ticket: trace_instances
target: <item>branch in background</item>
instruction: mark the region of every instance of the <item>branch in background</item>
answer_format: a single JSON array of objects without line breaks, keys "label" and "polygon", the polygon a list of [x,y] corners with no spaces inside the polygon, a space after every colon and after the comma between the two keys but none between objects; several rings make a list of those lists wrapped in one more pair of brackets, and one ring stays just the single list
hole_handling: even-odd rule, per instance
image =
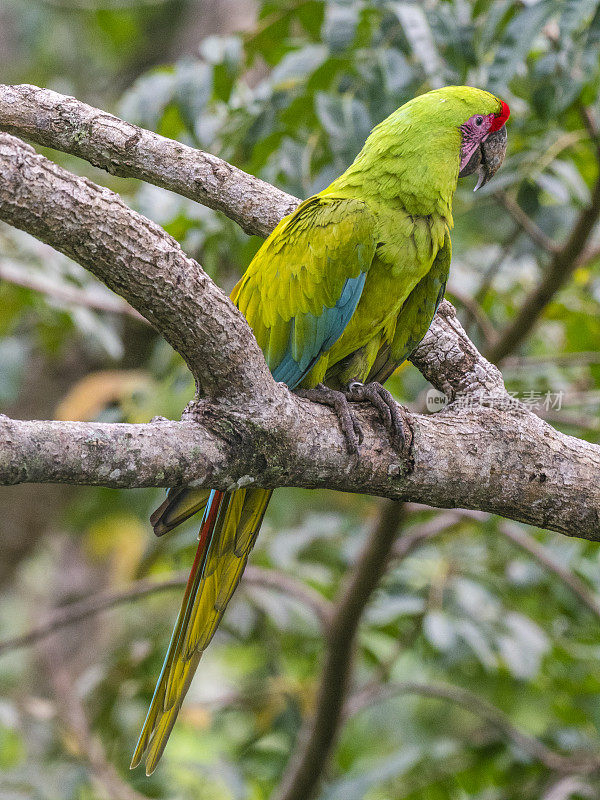
[{"label": "branch in background", "polygon": [[270,589],[295,599],[307,608],[311,610],[325,631],[330,624],[334,606],[321,593],[286,573],[273,569],[263,568],[252,565],[247,565],[244,571],[241,586],[253,586]]},{"label": "branch in background", "polygon": [[553,573],[571,590],[584,606],[593,613],[596,617],[600,618],[600,598],[576,575],[572,571],[555,559],[547,549],[520,527],[509,523],[501,523],[499,529],[501,533],[530,555],[546,570]]},{"label": "branch in background", "polygon": [[[144,578],[136,581],[122,591],[109,591],[96,594],[53,610],[49,619],[26,632],[0,641],[0,656],[10,651],[35,644],[58,630],[81,621],[104,611],[142,598],[185,586],[189,575],[189,569],[177,573],[162,581]],[[248,565],[244,572],[242,586],[254,586],[274,590],[286,596],[294,598],[311,610],[324,628],[328,626],[331,613],[331,604],[322,595],[291,576],[275,570]]]},{"label": "branch in background", "polygon": [[47,665],[46,671],[54,694],[57,715],[66,729],[67,737],[71,742],[76,743],[76,755],[83,761],[101,794],[109,800],[149,800],[146,796],[135,791],[119,774],[108,758],[99,738],[92,733],[83,703],[74,684],[73,677],[69,670],[54,653],[43,658]]},{"label": "branch in background", "polygon": [[523,231],[544,251],[548,253],[555,253],[561,248],[558,244],[552,240],[520,206],[506,191],[499,191],[494,194],[494,198],[501,204],[517,224],[518,227]]},{"label": "branch in background", "polygon": [[333,749],[342,720],[342,713],[352,666],[356,635],[362,613],[383,575],[395,540],[403,521],[403,507],[399,504],[387,501],[382,505],[379,518],[354,569],[349,582],[335,608],[326,640],[326,656],[316,703],[315,716],[301,734],[296,753],[289,763],[276,794],[278,800],[308,800],[315,795],[323,773]]},{"label": "branch in background", "polygon": [[[493,363],[498,363],[515,350],[531,331],[547,305],[568,280],[576,268],[581,267],[585,260],[597,258],[597,250],[588,251],[587,247],[594,227],[600,216],[600,175],[593,186],[589,203],[580,213],[565,243],[555,250],[538,286],[527,296],[515,318],[500,335],[497,341],[485,354]],[[599,170],[600,168],[600,148],[597,144],[598,136],[592,131],[594,144],[597,148]]]},{"label": "branch in background", "polygon": [[[463,523],[472,512],[461,510],[438,513],[427,520],[413,526],[397,540],[390,554],[390,560],[394,566],[406,559],[423,545],[442,534],[447,532],[455,526]],[[375,676],[362,688],[363,692],[389,681],[392,669],[401,653],[406,651],[410,642],[414,639],[421,629],[423,614],[413,620],[412,632],[396,642],[393,652],[383,661],[379,661],[375,670]],[[417,504],[404,503],[405,517],[405,528],[411,513],[416,513],[422,509]],[[486,517],[486,515],[477,514],[476,518]]]},{"label": "branch in background", "polygon": [[[122,777],[110,761],[100,738],[92,729],[84,698],[88,693],[81,683],[81,678],[94,662],[103,647],[102,640],[96,638],[100,629],[98,620],[81,624],[78,638],[67,635],[54,637],[34,652],[41,673],[42,685],[47,683],[52,695],[57,727],[60,734],[61,743],[66,753],[86,770],[92,784],[91,795],[107,800],[147,800],[144,796],[134,790]],[[54,561],[47,566],[46,577],[49,582],[48,595],[52,602],[60,603],[75,590],[97,585],[95,570],[85,563],[79,544],[65,539]]]},{"label": "branch in background", "polygon": [[503,369],[510,368],[527,370],[531,367],[537,367],[546,365],[550,365],[564,367],[575,367],[592,365],[600,363],[600,351],[575,351],[564,353],[555,353],[526,356],[509,356],[503,362]]},{"label": "branch in background", "polygon": [[595,118],[591,109],[583,104],[580,99],[577,102],[578,109],[583,122],[589,137],[595,147],[597,160],[600,166],[600,132]]},{"label": "branch in background", "polygon": [[556,782],[551,785],[549,789],[545,792],[541,800],[571,800],[575,797],[588,798],[591,800],[596,800],[597,796],[596,789],[576,775],[570,775],[561,778]]},{"label": "branch in background", "polygon": [[485,270],[478,288],[473,298],[481,307],[491,286],[498,272],[517,241],[521,233],[521,229],[516,225],[505,239],[501,245],[497,256],[491,262]]},{"label": "branch in background", "polygon": [[[430,519],[414,526],[397,541],[391,553],[391,558],[400,561],[404,560],[423,544],[465,521],[467,512],[455,511],[450,511],[436,514]],[[409,511],[409,504],[405,504],[405,511]]]},{"label": "branch in background", "polygon": [[549,411],[541,410],[537,412],[545,420],[554,425],[564,427],[570,427],[576,429],[579,435],[583,433],[590,435],[596,434],[600,432],[600,419],[592,420],[587,416],[566,413],[562,411],[559,413]]},{"label": "branch in background", "polygon": [[579,771],[586,774],[600,769],[600,758],[596,755],[584,753],[567,756],[555,752],[538,739],[519,730],[502,711],[475,694],[461,687],[444,684],[432,684],[409,681],[391,683],[383,687],[371,687],[365,692],[360,692],[353,696],[345,708],[345,715],[351,716],[376,703],[384,702],[402,694],[417,694],[424,697],[446,700],[452,703],[459,705],[475,715],[482,718],[514,743],[517,747],[552,771],[563,772]]},{"label": "branch in background", "polygon": [[600,258],[600,247],[596,246],[592,247],[587,247],[581,254],[577,260],[576,264],[576,268],[586,267],[596,261]]},{"label": "branch in background", "polygon": [[470,319],[479,329],[483,337],[486,347],[491,347],[497,338],[497,334],[490,320],[478,302],[473,298],[457,289],[453,284],[447,288],[447,294],[454,298],[464,309]]},{"label": "branch in background", "polygon": [[24,633],[0,641],[0,656],[11,651],[32,645],[61,629],[67,626],[80,622],[105,610],[145,597],[185,586],[189,572],[173,574],[169,579],[160,582],[153,579],[142,579],[135,582],[122,591],[110,591],[99,593],[78,601],[53,609],[48,619]]},{"label": "branch in background", "polygon": [[31,272],[27,272],[20,266],[14,265],[4,259],[0,264],[0,279],[14,285],[40,293],[52,299],[64,304],[84,307],[99,311],[129,316],[134,319],[147,325],[148,321],[137,311],[121,298],[110,294],[105,290],[101,292],[93,292],[65,283],[58,285],[53,281],[42,275]]}]

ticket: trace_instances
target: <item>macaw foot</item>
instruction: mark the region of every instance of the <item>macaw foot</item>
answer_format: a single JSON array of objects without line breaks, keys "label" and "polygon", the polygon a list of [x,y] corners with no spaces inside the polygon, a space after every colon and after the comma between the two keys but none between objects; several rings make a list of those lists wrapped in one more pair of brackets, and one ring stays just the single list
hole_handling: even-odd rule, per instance
[{"label": "macaw foot", "polygon": [[407,410],[396,402],[390,392],[377,382],[372,382],[365,384],[355,380],[349,383],[347,392],[345,394],[346,398],[352,402],[368,402],[377,410],[382,422],[389,432],[394,446],[401,451],[409,448],[412,442],[413,435]]},{"label": "macaw foot", "polygon": [[347,393],[331,389],[320,382],[314,389],[296,389],[295,394],[300,397],[333,408],[338,418],[346,443],[349,454],[357,454],[359,445],[363,442],[363,430],[351,410],[348,402]]},{"label": "macaw foot", "polygon": [[396,402],[388,390],[376,382],[363,384],[358,381],[351,381],[345,391],[334,390],[320,383],[313,389],[298,389],[294,392],[301,397],[333,408],[337,416],[350,453],[355,454],[363,440],[362,428],[349,406],[351,402],[369,403],[375,407],[383,423],[390,433],[394,446],[401,451],[408,450],[412,441],[412,431],[406,410]]}]

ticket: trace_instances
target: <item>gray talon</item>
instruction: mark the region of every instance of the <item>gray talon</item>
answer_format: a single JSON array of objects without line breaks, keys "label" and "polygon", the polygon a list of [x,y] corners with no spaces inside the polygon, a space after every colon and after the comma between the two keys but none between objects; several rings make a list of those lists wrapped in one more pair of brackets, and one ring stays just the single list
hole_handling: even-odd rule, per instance
[{"label": "gray talon", "polygon": [[364,438],[362,429],[351,410],[345,393],[331,389],[323,384],[319,384],[313,389],[298,389],[294,391],[298,396],[333,408],[338,418],[346,443],[349,454],[356,454]]},{"label": "gray talon", "polygon": [[401,450],[408,449],[412,441],[412,433],[406,410],[396,402],[390,392],[377,382],[365,384],[355,380],[350,382],[345,392],[334,390],[320,383],[313,389],[297,389],[295,393],[301,397],[333,408],[337,416],[346,441],[348,451],[352,454],[356,454],[364,439],[363,429],[350,408],[349,402],[357,402],[370,403],[378,412],[382,422],[390,432],[394,444]]},{"label": "gray talon", "polygon": [[390,432],[395,445],[402,449],[408,449],[412,441],[412,431],[407,416],[407,412],[394,399],[390,392],[377,382],[363,384],[358,381],[351,381],[348,386],[348,399],[357,402],[368,402],[375,407],[379,414],[382,422]]}]

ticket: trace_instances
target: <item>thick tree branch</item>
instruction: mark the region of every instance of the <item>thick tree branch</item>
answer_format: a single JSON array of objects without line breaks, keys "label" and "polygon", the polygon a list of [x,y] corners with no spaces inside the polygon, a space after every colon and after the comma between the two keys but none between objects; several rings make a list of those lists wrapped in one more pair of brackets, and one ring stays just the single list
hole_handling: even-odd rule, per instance
[{"label": "thick tree branch", "polygon": [[[267,236],[282,217],[294,210],[300,200],[236,168],[219,158],[150,132],[77,100],[49,90],[27,85],[9,86],[0,84],[0,129],[29,139],[34,142],[78,156],[114,174],[136,177],[174,191],[222,212],[235,221],[248,233]],[[433,347],[439,333],[437,316],[431,327],[429,341]]]},{"label": "thick tree branch", "polygon": [[10,420],[0,416],[0,483],[37,482],[61,482],[126,487],[193,484],[225,489],[254,482],[268,488],[283,486],[323,487],[379,495],[444,507],[459,507],[485,510],[552,530],[600,541],[600,488],[597,477],[600,466],[600,447],[562,434],[522,407],[503,409],[479,406],[427,416],[413,416],[414,440],[410,459],[400,459],[370,410],[359,411],[366,431],[359,459],[347,453],[342,435],[329,410],[290,395],[276,408],[258,396],[242,410],[225,403],[200,406],[194,422],[162,422],[140,425]]},{"label": "thick tree branch", "polygon": [[428,380],[451,400],[463,395],[469,395],[473,401],[479,399],[483,402],[494,399],[501,404],[508,399],[501,372],[483,357],[468,337],[457,318],[454,307],[445,299],[440,305],[433,323],[420,344],[412,354],[410,360]]},{"label": "thick tree branch", "polygon": [[28,232],[79,262],[146,317],[184,358],[205,394],[236,396],[244,392],[246,383],[262,379],[267,386],[274,385],[257,344],[242,316],[194,260],[185,255],[176,241],[150,220],[128,208],[118,195],[83,178],[77,177],[36,153],[32,148],[8,134],[0,134],[0,173],[2,180],[0,198],[0,218]]},{"label": "thick tree branch", "polygon": [[[410,454],[402,459],[390,446],[371,412],[364,410],[366,437],[358,459],[347,454],[342,436],[329,410],[299,400],[273,381],[244,319],[191,258],[161,228],[127,208],[116,195],[57,167],[14,138],[0,134],[0,217],[44,240],[81,263],[141,312],[185,358],[203,393],[188,420],[140,425],[115,425],[15,421],[0,416],[0,482],[53,481],[123,486],[196,484],[224,488],[255,483],[269,488],[284,485],[336,488],[437,505],[482,509],[570,534],[600,540],[600,448],[560,434],[507,396],[500,373],[480,355],[460,326],[450,303],[443,303],[433,325],[411,360],[451,401],[470,398],[466,409],[456,403],[434,417],[413,416],[414,439]],[[80,102],[34,87],[0,87],[0,128],[82,157],[113,173],[141,178],[223,211],[250,233],[267,234],[299,201],[218,159],[129,124]],[[400,519],[399,505],[389,502],[333,615],[320,613],[328,622],[327,654],[316,716],[279,792],[284,800],[308,797],[314,792],[340,725],[359,618],[389,560]],[[567,769],[561,756],[509,728],[507,722],[476,697],[476,710],[552,769]],[[395,551],[402,558],[438,530],[432,526]],[[561,252],[567,270],[570,238]],[[594,191],[592,203],[596,217],[600,200]],[[79,612],[96,613],[93,603]],[[571,758],[568,769],[580,766]]]}]

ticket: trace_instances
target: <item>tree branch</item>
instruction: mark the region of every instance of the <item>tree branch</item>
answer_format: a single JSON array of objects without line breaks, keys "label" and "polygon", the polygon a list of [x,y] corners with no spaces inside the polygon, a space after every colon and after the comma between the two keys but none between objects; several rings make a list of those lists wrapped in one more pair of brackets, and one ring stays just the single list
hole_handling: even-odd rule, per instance
[{"label": "tree branch", "polygon": [[[267,236],[282,217],[294,210],[301,201],[236,168],[215,156],[204,153],[131,124],[70,97],[33,86],[9,86],[0,84],[0,129],[80,157],[114,174],[135,177],[177,192],[222,212],[235,221],[248,233]],[[429,332],[428,349],[435,349],[437,338],[443,335],[438,327],[439,315],[434,320]],[[435,378],[438,358],[434,356],[426,377],[441,389]],[[465,335],[469,358],[481,357]],[[452,349],[452,332],[444,343],[445,351]],[[86,258],[85,263],[74,257],[93,272],[93,259]],[[194,270],[202,270],[192,259],[188,259]],[[167,236],[180,253],[180,247]],[[422,365],[412,360],[420,370]],[[448,376],[441,376],[445,384]],[[136,214],[138,220],[146,219]]]},{"label": "tree branch", "polygon": [[559,249],[555,249],[552,257],[539,284],[529,293],[517,315],[486,354],[492,362],[498,363],[515,350],[531,331],[544,309],[556,294],[566,283],[575,269],[580,265],[594,227],[600,216],[600,175],[594,184],[589,205],[582,209],[565,243]]},{"label": "tree branch", "polygon": [[375,703],[383,702],[401,694],[416,694],[426,697],[445,700],[461,706],[473,714],[482,718],[500,732],[531,757],[539,761],[550,770],[561,772],[577,771],[587,773],[600,769],[600,759],[592,754],[583,753],[570,756],[563,755],[552,750],[539,740],[520,731],[502,711],[477,695],[461,687],[444,684],[432,684],[409,681],[391,683],[383,687],[369,687],[367,691],[357,693],[348,704],[345,711],[346,716],[351,716]]},{"label": "tree branch", "polygon": [[573,593],[586,608],[597,617],[600,618],[600,598],[573,572],[561,563],[541,544],[523,529],[510,523],[502,523],[499,527],[501,533],[536,560],[543,568],[557,576]]},{"label": "tree branch", "polygon": [[[411,361],[452,401],[469,397],[467,409],[454,405],[434,417],[413,416],[414,442],[406,459],[393,450],[369,410],[360,411],[366,434],[359,458],[348,455],[342,436],[328,409],[300,400],[274,382],[245,320],[196,263],[161,228],[128,208],[116,195],[62,169],[7,134],[0,136],[0,217],[34,235],[77,260],[144,315],[185,358],[203,394],[183,422],[125,425],[15,421],[0,416],[0,483],[55,481],[115,486],[194,485],[226,489],[255,483],[269,489],[284,485],[335,488],[442,506],[482,509],[574,535],[600,540],[600,447],[561,434],[507,396],[500,372],[480,355],[463,330],[450,303],[445,302]],[[225,212],[249,233],[267,234],[299,201],[218,159],[139,128],[75,100],[35,87],[0,87],[0,128],[79,156],[113,173],[144,179]],[[359,619],[388,562],[401,515],[399,504],[388,503],[331,618],[317,712],[297,760],[290,767],[280,791],[282,800],[304,799],[314,793],[340,725]],[[563,250],[560,272],[570,268],[588,239],[580,219]],[[546,749],[536,751],[541,761],[561,770],[562,757]],[[433,528],[398,551],[402,557],[435,532]],[[600,211],[600,180],[592,196],[593,222]],[[477,707],[500,727],[505,723],[486,708]]]},{"label": "tree branch", "polygon": [[590,784],[584,781],[578,775],[568,775],[561,778],[550,786],[541,798],[541,800],[570,800],[574,797],[589,798],[589,800],[595,800],[597,793],[595,788]]},{"label": "tree branch", "polygon": [[475,299],[463,292],[455,286],[452,285],[447,287],[447,294],[453,298],[459,306],[462,306],[470,319],[479,329],[483,337],[485,345],[489,348],[495,342],[497,335],[493,325],[479,303]]},{"label": "tree branch", "polygon": [[[135,581],[125,589],[118,591],[107,591],[96,594],[54,609],[49,619],[23,633],[0,641],[0,656],[7,652],[34,644],[62,628],[79,622],[104,611],[129,602],[185,586],[189,576],[189,569],[177,573],[162,581],[145,578]],[[291,576],[276,570],[247,565],[244,571],[242,586],[254,586],[271,589],[295,598],[313,612],[323,627],[328,625],[331,612],[329,601],[317,592]]]},{"label": "tree branch", "polygon": [[57,482],[126,487],[193,484],[224,489],[255,483],[269,489],[281,486],[325,487],[447,507],[479,509],[583,538],[600,541],[600,489],[597,478],[600,467],[600,447],[558,432],[527,410],[487,408],[483,405],[429,416],[412,416],[414,442],[408,461],[399,458],[370,409],[357,412],[366,432],[359,459],[347,453],[343,436],[328,409],[291,396],[275,409],[260,397],[242,411],[222,403],[200,405],[194,422],[160,422],[149,424],[71,423],[44,421],[19,421],[0,416],[0,483]]},{"label": "tree branch", "polygon": [[118,195],[83,178],[77,177],[36,153],[32,148],[7,134],[0,134],[0,172],[2,179],[0,198],[0,218],[28,232],[79,262],[146,317],[184,358],[205,394],[215,396],[244,394],[246,383],[261,380],[268,386],[274,384],[257,344],[244,318],[195,261],[184,254],[178,243],[159,226],[128,208]]},{"label": "tree branch", "polygon": [[[401,561],[405,559],[426,542],[447,531],[451,528],[462,523],[466,518],[466,512],[454,511],[448,511],[443,513],[437,513],[430,519],[420,524],[413,526],[408,532],[398,539],[391,553],[391,558],[397,561]],[[409,507],[407,503],[407,512]]]},{"label": "tree branch", "polygon": [[119,774],[114,766],[109,760],[99,737],[92,732],[83,701],[74,687],[75,680],[73,675],[62,660],[62,655],[57,648],[45,653],[42,659],[56,702],[57,716],[65,729],[65,738],[74,744],[74,754],[86,767],[100,796],[110,800],[150,800],[147,796],[135,791]]},{"label": "tree branch", "polygon": [[494,196],[510,215],[522,231],[527,233],[534,243],[542,250],[548,253],[556,253],[560,248],[537,224],[506,191],[499,191],[494,194]]},{"label": "tree branch", "polygon": [[[483,358],[465,334],[450,303],[443,302],[431,327],[411,359],[429,381],[451,399],[469,397],[469,407],[455,405],[432,417],[413,416],[414,440],[409,456],[400,458],[377,426],[369,425],[359,460],[348,455],[331,411],[301,400],[274,383],[246,321],[199,267],[161,228],[130,209],[114,194],[66,172],[7,134],[0,134],[0,216],[75,258],[134,306],[181,352],[207,396],[196,405],[192,421],[139,426],[0,421],[0,482],[55,481],[122,486],[177,485],[188,483],[225,488],[252,482],[270,488],[282,485],[321,486],[443,506],[477,508],[574,535],[600,540],[600,488],[597,481],[600,447],[561,434],[507,396],[499,371]],[[81,111],[79,102],[49,93],[50,107],[44,106],[45,90],[16,91],[0,86],[0,123],[22,132],[31,97],[41,104],[39,120],[27,123],[30,137],[81,153],[80,138],[90,159],[107,158],[113,166],[129,152],[127,169],[145,171],[152,162],[155,180],[168,181],[181,144],[148,134],[161,155],[153,161],[137,146],[147,138],[116,118],[73,132]],[[258,203],[266,220],[282,214],[280,192],[239,172],[233,193],[226,165],[213,171],[206,191],[222,197],[228,213],[254,231]],[[66,124],[72,134],[66,143],[59,133]],[[370,423],[374,416],[367,410],[360,415]],[[191,150],[185,158],[200,157]]]},{"label": "tree branch", "polygon": [[147,325],[148,321],[125,301],[121,298],[110,294],[105,290],[101,293],[92,292],[66,283],[59,285],[44,276],[24,271],[22,267],[13,264],[3,259],[0,263],[0,279],[14,285],[40,293],[61,303],[80,306],[104,312],[128,316],[142,323]]}]

